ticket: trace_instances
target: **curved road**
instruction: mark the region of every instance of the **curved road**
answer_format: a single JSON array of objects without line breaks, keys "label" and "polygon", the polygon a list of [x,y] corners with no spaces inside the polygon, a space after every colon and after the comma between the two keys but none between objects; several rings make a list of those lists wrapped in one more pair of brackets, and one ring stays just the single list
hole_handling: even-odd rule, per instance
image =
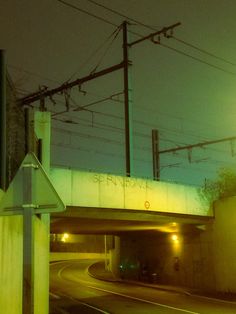
[{"label": "curved road", "polygon": [[170,292],[142,286],[118,282],[106,282],[95,279],[88,275],[87,268],[91,264],[91,260],[82,260],[78,261],[64,261],[51,264],[50,292],[51,290],[50,314],[64,314],[69,313],[73,314],[80,313],[87,313],[138,314],[144,314],[162,313],[160,314],[174,313],[183,314],[188,313],[193,314],[197,313],[206,314],[236,314],[236,303],[233,303],[177,293]]}]

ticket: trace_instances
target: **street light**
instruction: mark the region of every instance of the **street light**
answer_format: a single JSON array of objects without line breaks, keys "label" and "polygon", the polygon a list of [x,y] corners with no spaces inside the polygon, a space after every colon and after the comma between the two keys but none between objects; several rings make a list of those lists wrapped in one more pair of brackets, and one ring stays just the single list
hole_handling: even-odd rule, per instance
[{"label": "street light", "polygon": [[64,233],[62,237],[62,242],[67,242],[65,241],[69,238],[69,234],[68,233]]},{"label": "street light", "polygon": [[171,237],[173,241],[177,242],[178,240],[178,236],[175,234],[174,233]]}]

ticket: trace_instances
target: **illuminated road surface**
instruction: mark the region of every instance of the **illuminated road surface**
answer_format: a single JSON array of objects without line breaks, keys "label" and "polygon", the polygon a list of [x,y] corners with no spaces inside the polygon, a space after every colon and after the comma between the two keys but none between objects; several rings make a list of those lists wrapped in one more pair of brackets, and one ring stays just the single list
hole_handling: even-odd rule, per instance
[{"label": "illuminated road surface", "polygon": [[80,313],[94,313],[131,314],[176,313],[183,314],[187,313],[220,314],[236,314],[236,304],[223,301],[218,301],[211,299],[191,296],[179,293],[168,292],[146,287],[124,283],[119,283],[105,282],[92,278],[87,274],[86,270],[92,261],[83,260],[79,261],[75,261],[61,262],[51,265],[51,282],[50,286],[51,296],[54,301],[52,303],[58,307],[56,311],[51,309],[50,313],[55,314],[64,314],[69,313],[73,314]]}]

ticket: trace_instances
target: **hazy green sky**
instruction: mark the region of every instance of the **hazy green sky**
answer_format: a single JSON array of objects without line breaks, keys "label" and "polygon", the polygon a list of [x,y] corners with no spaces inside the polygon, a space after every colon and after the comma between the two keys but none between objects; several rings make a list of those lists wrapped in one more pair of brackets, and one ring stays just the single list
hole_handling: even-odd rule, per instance
[{"label": "hazy green sky", "polygon": [[[160,129],[160,148],[172,147],[236,135],[236,100],[236,43],[235,39],[236,27],[236,1],[232,0],[221,1],[217,0],[174,0],[120,1],[96,0],[100,3],[157,29],[179,22],[183,23],[173,32],[176,37],[231,62],[227,63],[182,44],[174,39],[161,39],[162,43],[191,56],[190,57],[147,41],[132,48],[129,55],[133,63],[132,71],[135,176],[152,176],[152,161],[150,133],[153,128]],[[0,1],[0,23],[1,47],[6,49],[8,69],[17,87],[29,91],[34,91],[41,85],[54,87],[67,80],[87,75],[93,70],[111,41],[105,44],[92,58],[85,62],[110,35],[115,27],[62,4],[56,0],[27,1],[4,0]],[[123,107],[121,102],[107,101],[90,107],[96,113],[81,112],[57,116],[60,120],[73,119],[77,124],[70,125],[57,121],[53,121],[53,133],[52,160],[54,164],[118,173],[124,172],[124,153],[123,118]],[[210,146],[205,149],[194,149],[192,153],[192,161],[189,165],[187,151],[177,155],[161,155],[162,179],[199,184],[206,178],[213,177],[217,168],[227,165],[235,166],[235,157],[232,157],[231,144],[227,142],[223,144]],[[71,92],[74,103],[84,105],[123,90],[122,81],[122,73],[116,73],[84,85],[83,89],[87,91],[86,97],[76,89]],[[117,25],[125,19],[85,0],[65,0],[69,3],[99,16]],[[122,39],[119,34],[99,66],[98,70],[121,61],[122,57]],[[134,32],[145,35],[152,31],[137,24],[129,27]],[[63,110],[64,96],[56,96],[57,105],[51,108],[55,111]],[[193,58],[198,58],[211,65],[200,62]],[[131,33],[131,41],[137,38]],[[97,114],[101,112],[106,115]]]}]

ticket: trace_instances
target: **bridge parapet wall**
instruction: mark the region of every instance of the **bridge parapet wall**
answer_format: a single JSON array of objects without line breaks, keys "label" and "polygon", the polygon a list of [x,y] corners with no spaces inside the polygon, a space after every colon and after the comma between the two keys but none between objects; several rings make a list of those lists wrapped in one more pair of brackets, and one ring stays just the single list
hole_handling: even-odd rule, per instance
[{"label": "bridge parapet wall", "polygon": [[212,216],[212,211],[202,201],[196,187],[166,182],[161,182],[147,179],[132,177],[132,178],[109,174],[82,171],[73,169],[55,168],[51,168],[51,179],[57,191],[67,206],[114,208],[132,210],[142,210],[163,212],[195,215],[208,216]]}]

